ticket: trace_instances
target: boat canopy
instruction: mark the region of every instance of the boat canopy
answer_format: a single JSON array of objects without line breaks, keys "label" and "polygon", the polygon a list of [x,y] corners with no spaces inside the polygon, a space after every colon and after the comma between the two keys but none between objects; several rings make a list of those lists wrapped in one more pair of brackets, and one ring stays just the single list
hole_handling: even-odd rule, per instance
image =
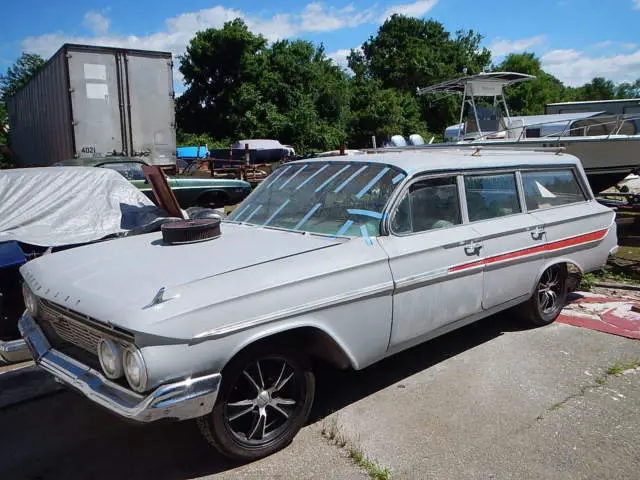
[{"label": "boat canopy", "polygon": [[535,76],[514,72],[488,72],[454,79],[438,84],[418,89],[416,93],[420,95],[428,93],[456,93],[474,97],[483,96],[494,96],[501,95],[504,87],[525,81],[531,80],[536,78]]}]

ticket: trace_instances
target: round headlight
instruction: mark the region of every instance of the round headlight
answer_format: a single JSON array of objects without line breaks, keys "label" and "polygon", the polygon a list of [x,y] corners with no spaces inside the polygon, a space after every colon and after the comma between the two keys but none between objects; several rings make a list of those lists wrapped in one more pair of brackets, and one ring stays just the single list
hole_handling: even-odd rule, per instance
[{"label": "round headlight", "polygon": [[22,282],[22,288],[23,296],[25,307],[28,312],[32,317],[36,317],[38,313],[38,299],[25,282]]},{"label": "round headlight", "polygon": [[146,389],[147,377],[147,373],[146,368],[142,354],[136,347],[129,347],[124,350],[123,361],[124,372],[129,385],[136,391],[141,392]]},{"label": "round headlight", "polygon": [[98,348],[98,354],[100,363],[103,371],[108,378],[115,379],[122,377],[124,373],[123,369],[122,350],[119,346],[112,341],[104,339],[100,341]]}]

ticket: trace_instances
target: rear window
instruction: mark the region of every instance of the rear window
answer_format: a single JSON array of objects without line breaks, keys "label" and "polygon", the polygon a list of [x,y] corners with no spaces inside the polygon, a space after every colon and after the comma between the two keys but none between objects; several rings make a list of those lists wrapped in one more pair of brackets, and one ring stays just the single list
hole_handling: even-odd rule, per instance
[{"label": "rear window", "polygon": [[521,209],[516,188],[515,174],[511,173],[501,174],[465,176],[465,189],[467,206],[470,222],[510,215],[520,213]]},{"label": "rear window", "polygon": [[577,181],[573,170],[569,169],[563,170],[531,171],[522,172],[522,178],[526,203],[528,210],[537,210],[562,205],[584,201],[586,200],[585,196]]}]

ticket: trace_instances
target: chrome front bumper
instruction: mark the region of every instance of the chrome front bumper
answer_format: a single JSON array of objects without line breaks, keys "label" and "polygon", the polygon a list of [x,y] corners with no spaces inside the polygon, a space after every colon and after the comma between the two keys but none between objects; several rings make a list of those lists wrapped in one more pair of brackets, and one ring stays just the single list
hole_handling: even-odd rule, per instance
[{"label": "chrome front bumper", "polygon": [[31,359],[30,353],[25,341],[22,339],[17,340],[7,341],[0,341],[0,360],[3,360],[8,363],[13,363],[25,361]]},{"label": "chrome front bumper", "polygon": [[52,348],[36,322],[25,312],[19,320],[18,327],[37,365],[54,376],[59,382],[75,389],[94,402],[122,417],[139,422],[150,422],[162,419],[184,420],[198,417],[210,413],[215,403],[221,380],[221,374],[212,374],[161,386],[146,396],[140,395],[109,380],[100,373]]}]

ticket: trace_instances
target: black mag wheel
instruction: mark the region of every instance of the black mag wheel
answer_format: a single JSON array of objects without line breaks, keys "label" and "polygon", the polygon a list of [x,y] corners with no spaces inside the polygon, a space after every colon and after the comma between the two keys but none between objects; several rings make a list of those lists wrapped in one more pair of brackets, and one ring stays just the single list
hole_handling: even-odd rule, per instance
[{"label": "black mag wheel", "polygon": [[315,381],[306,358],[294,353],[282,354],[260,348],[260,351],[249,352],[233,360],[223,373],[222,387],[212,413],[197,420],[204,437],[225,456],[246,461],[256,459],[270,454],[288,445],[307,420],[312,405],[315,388]]},{"label": "black mag wheel", "polygon": [[543,273],[530,300],[524,304],[524,313],[527,320],[535,325],[542,326],[552,323],[558,316],[565,305],[568,289],[567,276],[568,278],[567,269],[564,264],[558,264],[547,268]]}]

